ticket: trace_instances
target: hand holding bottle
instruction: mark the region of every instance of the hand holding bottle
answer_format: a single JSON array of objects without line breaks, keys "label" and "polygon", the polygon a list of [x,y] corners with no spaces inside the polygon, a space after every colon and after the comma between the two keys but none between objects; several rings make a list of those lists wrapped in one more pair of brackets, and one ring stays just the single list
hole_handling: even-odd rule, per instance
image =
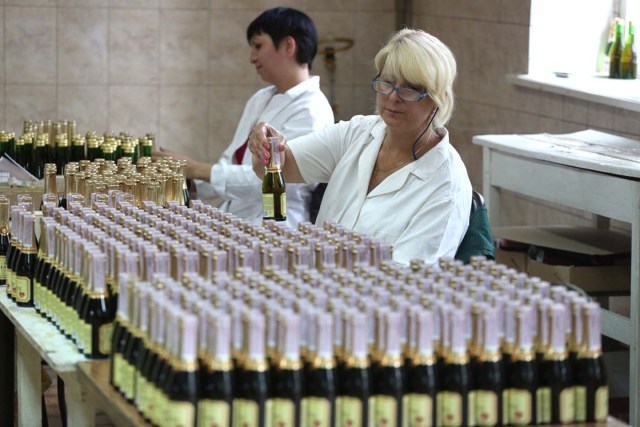
[{"label": "hand holding bottle", "polygon": [[286,137],[280,132],[266,122],[259,122],[254,127],[248,139],[248,147],[253,155],[254,165],[257,163],[263,166],[267,166],[270,162],[271,154],[271,137],[277,137],[280,142],[278,149],[281,154],[280,159],[280,164],[283,168],[285,159],[284,153]]}]

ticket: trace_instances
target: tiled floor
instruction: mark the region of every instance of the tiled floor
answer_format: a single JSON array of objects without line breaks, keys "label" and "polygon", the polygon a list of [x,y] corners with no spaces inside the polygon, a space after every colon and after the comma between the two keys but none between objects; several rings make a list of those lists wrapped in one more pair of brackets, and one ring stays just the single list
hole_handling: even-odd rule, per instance
[{"label": "tiled floor", "polygon": [[[45,403],[48,420],[48,427],[63,427],[62,419],[60,413],[58,402],[58,388],[55,373],[49,369],[45,367],[53,381],[50,387],[45,392]],[[107,416],[107,415],[99,411],[96,415],[95,427],[116,427]]]}]

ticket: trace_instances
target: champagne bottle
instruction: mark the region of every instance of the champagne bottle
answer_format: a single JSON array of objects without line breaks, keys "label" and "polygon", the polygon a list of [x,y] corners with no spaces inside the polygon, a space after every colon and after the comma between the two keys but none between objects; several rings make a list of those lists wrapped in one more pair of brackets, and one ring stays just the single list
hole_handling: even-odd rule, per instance
[{"label": "champagne bottle", "polygon": [[634,37],[635,27],[633,21],[628,21],[628,33],[621,56],[621,78],[626,79],[637,79],[637,54]]},{"label": "champagne bottle", "polygon": [[305,376],[305,382],[304,397],[302,403],[302,427],[334,427],[336,414],[336,376],[335,361],[333,357],[333,318],[330,313],[317,312],[311,320],[315,331],[312,346],[314,350],[308,355],[311,361]]},{"label": "champagne bottle", "polygon": [[88,272],[87,283],[89,288],[87,302],[83,310],[80,320],[88,326],[88,333],[86,339],[84,350],[85,356],[91,359],[108,357],[111,352],[111,345],[113,326],[113,319],[111,316],[112,311],[109,305],[109,300],[106,288],[105,275],[106,256],[100,251],[87,252],[87,259],[83,260],[88,263]]},{"label": "champagne bottle", "polygon": [[503,425],[502,415],[503,411],[503,403],[502,399],[504,384],[502,360],[499,348],[500,344],[498,334],[498,311],[494,308],[485,306],[480,316],[481,329],[481,348],[475,368],[474,384],[475,396],[475,407],[470,409],[475,412],[474,418],[477,426],[499,426]]},{"label": "champagne bottle", "polygon": [[168,399],[164,407],[164,418],[162,425],[169,427],[195,426],[196,420],[197,390],[197,318],[194,314],[181,310],[175,310],[173,320],[177,327],[173,349],[170,359],[171,368],[163,389],[164,393]]},{"label": "champagne bottle", "polygon": [[404,370],[401,345],[402,327],[402,313],[395,311],[385,313],[383,321],[383,346],[380,350],[381,357],[377,365],[373,370],[372,383],[373,396],[370,400],[371,410],[374,425],[382,425],[392,427],[402,427],[403,399],[406,386],[406,378]]},{"label": "champagne bottle", "polygon": [[20,256],[21,248],[21,237],[20,212],[24,211],[24,207],[17,205],[10,206],[10,232],[11,234],[10,245],[7,251],[6,261],[7,265],[6,274],[6,292],[8,297],[13,301],[15,301],[15,283],[17,262]]},{"label": "champagne bottle", "polygon": [[37,137],[34,150],[34,166],[33,171],[36,178],[40,179],[44,178],[44,167],[47,158],[48,152],[48,135],[42,134]]},{"label": "champagne bottle", "polygon": [[233,366],[231,358],[231,320],[229,315],[221,311],[213,310],[205,310],[207,322],[207,349],[204,364],[203,375],[201,379],[202,389],[199,397],[197,410],[198,418],[198,427],[209,427],[213,425],[224,426],[231,426],[231,408],[233,396]]},{"label": "champagne bottle", "polygon": [[449,317],[449,339],[443,366],[439,390],[437,397],[437,425],[447,427],[474,426],[473,414],[469,411],[474,405],[472,390],[473,385],[469,360],[465,339],[465,312],[456,308],[444,313]]},{"label": "champagne bottle", "polygon": [[270,137],[271,151],[270,163],[266,168],[262,186],[263,214],[263,219],[271,219],[277,221],[286,221],[286,186],[282,175],[280,159],[279,142],[279,137]]},{"label": "champagne bottle", "polygon": [[600,318],[600,309],[597,303],[585,303],[583,310],[583,332],[584,345],[578,355],[578,363],[579,369],[576,376],[576,422],[605,422],[608,414],[608,388],[607,375],[601,349]]},{"label": "champagne bottle", "polygon": [[424,309],[420,306],[411,310],[410,327],[412,339],[411,346],[411,358],[407,366],[407,392],[403,401],[403,418],[405,425],[412,427],[436,425],[437,409],[435,405],[437,393],[438,380],[434,350],[435,328],[433,311]]},{"label": "champagne bottle", "polygon": [[71,161],[71,151],[69,146],[69,142],[66,133],[56,134],[55,145],[56,143],[55,152],[56,174],[59,175],[63,175],[66,164]]},{"label": "champagne bottle", "polygon": [[299,352],[300,344],[300,317],[294,311],[286,310],[280,313],[277,320],[277,326],[278,330],[276,342],[277,353],[276,358],[273,362],[270,374],[271,378],[270,397],[267,402],[268,412],[268,425],[286,427],[292,427],[299,426],[301,422],[301,407],[303,380],[302,365]]},{"label": "champagne bottle", "polygon": [[533,346],[531,318],[531,306],[518,306],[515,313],[515,346],[506,370],[505,389],[503,400],[505,407],[503,414],[503,424],[508,425],[527,425],[536,424],[536,392],[538,385],[538,369]]},{"label": "champagne bottle", "polygon": [[574,391],[571,369],[566,346],[565,326],[566,312],[565,305],[555,303],[550,308],[548,313],[549,341],[549,347],[540,366],[540,382],[536,397],[537,405],[537,423],[569,424],[574,421],[575,412]]},{"label": "champagne bottle", "polygon": [[33,307],[33,279],[35,270],[37,255],[35,232],[35,216],[29,212],[21,212],[21,251],[17,261],[15,285],[16,290],[15,299],[19,307]]},{"label": "champagne bottle", "polygon": [[269,425],[267,419],[267,407],[266,403],[269,395],[270,379],[268,365],[265,355],[265,326],[264,317],[259,311],[247,311],[242,314],[243,348],[243,355],[236,370],[235,392],[232,404],[233,427],[256,427]]},{"label": "champagne bottle", "polygon": [[609,65],[609,78],[622,78],[621,69],[621,61],[623,46],[622,34],[624,26],[624,20],[618,18],[616,19],[615,36],[614,41],[609,53],[610,64]]},{"label": "champagne bottle", "polygon": [[9,226],[10,203],[8,198],[2,195],[0,198],[0,286],[6,286],[7,270],[7,252],[11,244]]},{"label": "champagne bottle", "polygon": [[[47,318],[47,313],[50,306],[50,301],[49,290],[47,286],[52,271],[52,265],[55,254],[55,228],[56,224],[54,219],[50,217],[43,217],[42,222],[41,241],[40,248],[42,249],[41,258],[38,264],[38,269],[36,272],[37,283],[34,284],[34,290],[38,295],[36,309],[43,318]],[[35,290],[38,283],[39,284],[37,293]],[[49,207],[53,207],[52,203]]]},{"label": "champagne bottle", "polygon": [[359,313],[351,313],[346,320],[346,337],[343,337],[345,348],[345,356],[344,367],[338,378],[338,397],[336,402],[337,426],[369,426],[369,401],[371,393],[371,380],[370,365],[368,355],[368,339],[367,318],[365,314]]}]

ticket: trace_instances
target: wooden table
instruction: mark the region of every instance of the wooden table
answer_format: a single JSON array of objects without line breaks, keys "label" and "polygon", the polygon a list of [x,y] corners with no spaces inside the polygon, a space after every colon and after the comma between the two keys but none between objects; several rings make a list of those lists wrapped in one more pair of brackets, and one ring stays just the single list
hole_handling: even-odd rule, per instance
[{"label": "wooden table", "polygon": [[110,419],[115,425],[120,426],[135,427],[148,425],[137,411],[133,405],[128,403],[111,385],[109,381],[110,362],[105,360],[90,362],[82,362],[78,364],[78,381],[88,395],[97,405]]},{"label": "wooden table", "polygon": [[640,340],[640,192],[640,142],[590,130],[565,135],[483,135],[473,137],[473,143],[483,146],[483,193],[487,206],[492,227],[500,226],[501,215],[500,200],[501,190],[507,190],[541,200],[575,208],[594,214],[594,226],[608,228],[610,218],[631,223],[631,251],[630,318],[602,309],[602,333],[619,341],[628,344],[630,348],[630,425],[640,425],[640,378],[638,344]]},{"label": "wooden table", "polygon": [[[88,360],[80,353],[72,342],[66,338],[49,322],[38,315],[33,308],[20,308],[6,296],[5,287],[0,290],[0,305],[3,327],[6,333],[8,320],[15,330],[15,346],[0,344],[0,360],[12,360],[15,354],[15,366],[3,366],[2,371],[6,370],[0,389],[13,391],[13,383],[7,378],[15,376],[17,384],[17,426],[22,427],[32,427],[41,424],[42,403],[41,376],[41,359],[45,360],[50,367],[64,380],[67,405],[67,427],[87,427],[95,424],[95,410],[90,400],[88,400],[78,384],[76,366],[78,362],[84,362]],[[4,417],[2,425],[8,420]],[[13,418],[12,413],[8,422]]]}]

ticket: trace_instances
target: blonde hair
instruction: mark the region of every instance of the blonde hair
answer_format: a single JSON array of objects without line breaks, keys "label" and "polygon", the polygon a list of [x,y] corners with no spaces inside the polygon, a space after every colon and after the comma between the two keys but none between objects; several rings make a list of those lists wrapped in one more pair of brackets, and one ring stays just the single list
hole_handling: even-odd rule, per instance
[{"label": "blonde hair", "polygon": [[412,85],[422,88],[428,92],[428,96],[433,100],[439,109],[433,121],[434,127],[443,127],[450,119],[454,109],[454,100],[453,85],[457,72],[455,57],[449,48],[437,38],[421,30],[406,28],[395,33],[375,57],[375,65],[378,75],[384,72],[383,79],[391,77],[396,79],[400,78]]}]

